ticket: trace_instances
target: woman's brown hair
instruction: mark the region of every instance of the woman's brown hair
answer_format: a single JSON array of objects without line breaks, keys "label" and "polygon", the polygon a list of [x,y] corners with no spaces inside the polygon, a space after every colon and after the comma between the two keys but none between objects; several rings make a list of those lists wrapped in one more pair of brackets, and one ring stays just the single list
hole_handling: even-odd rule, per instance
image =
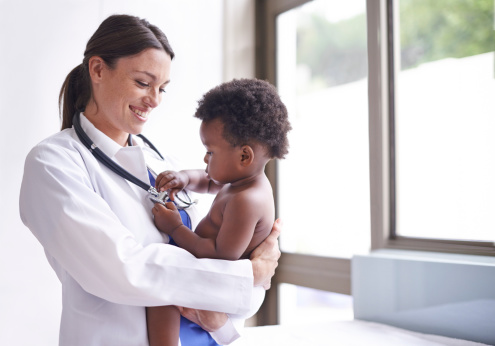
[{"label": "woman's brown hair", "polygon": [[103,21],[88,42],[84,54],[83,62],[72,70],[67,76],[62,86],[59,97],[59,108],[62,120],[61,130],[72,127],[72,119],[75,113],[83,111],[92,96],[91,83],[88,67],[89,59],[94,56],[100,56],[109,68],[114,68],[116,63],[119,58],[135,55],[148,48],[162,49],[173,59],[174,53],[165,34],[161,30],[144,19],[128,15],[112,15]]}]

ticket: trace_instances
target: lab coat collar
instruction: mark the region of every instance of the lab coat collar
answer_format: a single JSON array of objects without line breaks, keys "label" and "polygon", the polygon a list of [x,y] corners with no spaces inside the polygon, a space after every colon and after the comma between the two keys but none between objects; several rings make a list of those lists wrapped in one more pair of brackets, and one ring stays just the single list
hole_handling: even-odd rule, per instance
[{"label": "lab coat collar", "polygon": [[124,148],[121,146],[99,130],[85,117],[82,112],[80,115],[81,122],[81,126],[86,133],[91,139],[97,147],[99,147],[108,157],[112,158],[116,155],[118,151]]}]

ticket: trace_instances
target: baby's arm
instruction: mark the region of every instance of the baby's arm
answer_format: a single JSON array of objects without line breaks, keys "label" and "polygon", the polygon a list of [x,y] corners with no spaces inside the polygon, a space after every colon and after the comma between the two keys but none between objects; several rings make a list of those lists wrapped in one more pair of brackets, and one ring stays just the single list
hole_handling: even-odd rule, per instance
[{"label": "baby's arm", "polygon": [[255,227],[260,219],[263,212],[262,208],[257,208],[257,205],[250,194],[239,194],[232,197],[225,207],[221,226],[216,239],[203,238],[183,225],[178,211],[173,203],[166,203],[166,207],[156,203],[153,209],[155,220],[155,224],[159,230],[171,236],[177,244],[199,258],[210,258],[236,260],[242,256],[250,243],[254,233]]},{"label": "baby's arm", "polygon": [[190,190],[199,193],[211,193],[215,194],[220,190],[222,186],[216,184],[209,178],[204,170],[184,170],[180,171],[164,171],[157,176],[155,186],[159,192],[170,190],[169,194],[171,199],[174,200],[175,194],[187,187]]}]

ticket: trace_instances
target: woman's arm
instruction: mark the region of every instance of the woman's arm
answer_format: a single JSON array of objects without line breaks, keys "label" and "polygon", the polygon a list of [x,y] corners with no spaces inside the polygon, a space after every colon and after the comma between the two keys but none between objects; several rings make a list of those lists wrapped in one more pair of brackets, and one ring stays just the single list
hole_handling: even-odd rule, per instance
[{"label": "woman's arm", "polygon": [[254,280],[256,286],[253,295],[250,312],[242,315],[235,315],[231,314],[227,315],[210,311],[191,309],[183,309],[182,314],[187,318],[201,326],[205,330],[210,331],[212,336],[218,343],[228,345],[240,336],[240,333],[244,325],[244,321],[255,314],[259,310],[264,298],[264,290],[270,288],[273,275],[278,264],[278,260],[281,255],[278,244],[278,238],[282,230],[283,224],[281,220],[277,219],[274,224],[270,235],[251,253],[251,262],[255,276]]},{"label": "woman's arm", "polygon": [[[113,174],[101,168],[89,151],[77,142],[64,147],[48,144],[40,145],[30,153],[26,162],[20,197],[20,209],[23,222],[39,240],[47,253],[57,261],[62,271],[60,275],[70,275],[89,293],[115,303],[140,306],[173,305],[232,313],[245,313],[249,312],[253,283],[251,262],[247,261],[225,261],[206,259],[197,259],[184,250],[156,242],[145,246],[136,238],[147,226],[154,228],[146,201],[147,197],[145,191],[140,198],[126,181],[118,180],[115,186],[106,187],[103,182],[112,182],[112,177],[99,180],[100,185],[93,185],[95,176]],[[124,218],[144,229],[129,229],[121,222]],[[146,220],[136,217],[137,209],[142,210]],[[105,199],[100,195],[102,189],[108,189],[104,191]],[[112,207],[106,199],[112,200]]]}]

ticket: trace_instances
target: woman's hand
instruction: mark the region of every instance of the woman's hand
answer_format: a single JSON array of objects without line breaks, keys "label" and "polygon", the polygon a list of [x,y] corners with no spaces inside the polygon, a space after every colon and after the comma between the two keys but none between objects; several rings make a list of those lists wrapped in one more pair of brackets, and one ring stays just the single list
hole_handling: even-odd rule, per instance
[{"label": "woman's hand", "polygon": [[202,328],[208,332],[213,332],[221,328],[228,321],[228,317],[225,313],[219,312],[210,311],[193,309],[189,308],[181,307],[179,309],[182,316],[195,323],[202,327]]},{"label": "woman's hand", "polygon": [[263,286],[266,290],[270,288],[271,284],[271,279],[273,276],[278,265],[278,260],[281,254],[277,241],[282,229],[282,221],[278,218],[275,222],[269,235],[258,247],[254,249],[250,257],[253,268],[254,286]]},{"label": "woman's hand", "polygon": [[156,176],[155,186],[157,190],[161,192],[169,190],[169,196],[170,200],[174,201],[175,195],[184,189],[189,183],[189,177],[186,173],[182,172],[170,171],[165,171]]},{"label": "woman's hand", "polygon": [[152,208],[152,212],[154,217],[154,221],[155,225],[160,231],[172,236],[172,233],[179,227],[183,225],[183,223],[179,212],[173,202],[166,202],[165,206],[159,203],[155,203],[154,207]]}]

